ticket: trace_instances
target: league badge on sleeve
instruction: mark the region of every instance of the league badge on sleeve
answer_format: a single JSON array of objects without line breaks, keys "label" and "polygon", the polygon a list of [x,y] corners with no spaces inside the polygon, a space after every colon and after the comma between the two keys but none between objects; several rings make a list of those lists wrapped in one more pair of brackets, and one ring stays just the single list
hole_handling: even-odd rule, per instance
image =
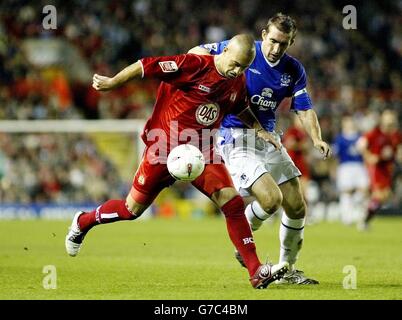
[{"label": "league badge on sleeve", "polygon": [[218,44],[216,43],[208,43],[210,44],[205,44],[201,47],[205,47],[204,48],[209,50],[209,52],[216,52],[218,49]]},{"label": "league badge on sleeve", "polygon": [[161,67],[162,71],[166,73],[175,72],[178,70],[178,67],[175,61],[161,61],[163,62],[159,62],[159,66]]}]

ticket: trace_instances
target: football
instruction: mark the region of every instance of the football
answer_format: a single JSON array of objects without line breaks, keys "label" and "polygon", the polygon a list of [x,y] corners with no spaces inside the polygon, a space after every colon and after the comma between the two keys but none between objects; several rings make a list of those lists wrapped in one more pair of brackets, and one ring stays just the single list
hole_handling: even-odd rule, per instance
[{"label": "football", "polygon": [[169,172],[176,180],[183,181],[192,181],[201,175],[204,169],[205,165],[205,160],[203,155],[200,150],[196,147],[192,145],[188,144],[182,144],[172,149],[168,156],[167,161],[167,167]]}]

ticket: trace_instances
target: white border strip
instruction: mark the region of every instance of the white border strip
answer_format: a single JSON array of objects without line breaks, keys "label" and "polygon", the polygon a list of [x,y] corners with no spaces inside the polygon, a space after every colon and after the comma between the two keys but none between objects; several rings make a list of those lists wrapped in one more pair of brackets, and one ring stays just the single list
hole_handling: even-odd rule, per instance
[{"label": "white border strip", "polygon": [[145,120],[133,119],[128,120],[124,119],[125,120],[8,120],[0,121],[0,132],[19,133],[48,132],[135,132],[142,131],[145,124]]}]

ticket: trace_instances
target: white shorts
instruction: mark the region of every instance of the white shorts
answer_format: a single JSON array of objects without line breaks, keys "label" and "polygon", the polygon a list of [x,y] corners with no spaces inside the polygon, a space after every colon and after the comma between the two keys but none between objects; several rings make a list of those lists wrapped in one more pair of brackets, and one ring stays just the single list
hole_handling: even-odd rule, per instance
[{"label": "white shorts", "polygon": [[357,162],[346,162],[339,165],[337,169],[337,187],[340,192],[353,190],[354,189],[367,189],[369,186],[369,178],[368,173],[363,163]]},{"label": "white shorts", "polygon": [[[233,143],[229,143],[218,146],[219,153],[223,158],[234,183],[235,187],[242,197],[251,195],[251,187],[256,180],[265,173],[269,173],[278,185],[301,175],[301,171],[297,168],[284,147],[282,146],[281,152],[275,149],[273,145],[260,138],[255,137],[255,133],[251,130],[237,128],[227,129],[231,131],[231,135],[234,139]],[[272,133],[279,142],[281,137],[276,133]]]}]

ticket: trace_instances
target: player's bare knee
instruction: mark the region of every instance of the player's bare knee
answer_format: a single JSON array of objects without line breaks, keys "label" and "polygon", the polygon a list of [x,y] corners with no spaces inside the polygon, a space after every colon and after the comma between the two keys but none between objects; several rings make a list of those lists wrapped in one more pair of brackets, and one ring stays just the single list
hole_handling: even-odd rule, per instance
[{"label": "player's bare knee", "polygon": [[148,206],[146,205],[140,204],[133,200],[131,196],[127,196],[125,204],[127,209],[132,215],[132,219],[129,220],[131,220],[138,219],[136,218],[140,217]]},{"label": "player's bare knee", "polygon": [[127,202],[125,203],[127,210],[131,213],[132,217],[128,220],[133,220],[139,217],[144,212],[140,210],[139,211],[138,207],[129,205]]},{"label": "player's bare knee", "polygon": [[264,211],[270,214],[274,213],[276,211],[280,208],[282,204],[283,198],[282,194],[279,189],[277,190],[270,190],[260,197],[258,199],[259,202]]},{"label": "player's bare knee", "polygon": [[295,213],[296,213],[296,219],[301,219],[305,217],[306,215],[306,211],[307,207],[305,201],[302,201],[301,205],[298,207]]},{"label": "player's bare knee", "polygon": [[213,193],[210,198],[211,198],[212,201],[220,208],[226,204],[228,202],[234,198],[239,195],[237,191],[234,188],[228,187],[219,190]]},{"label": "player's bare knee", "polygon": [[300,200],[302,201],[295,203],[291,206],[289,208],[285,208],[286,213],[289,218],[294,219],[301,219],[305,217],[306,216],[307,206],[305,201],[304,200]]}]

